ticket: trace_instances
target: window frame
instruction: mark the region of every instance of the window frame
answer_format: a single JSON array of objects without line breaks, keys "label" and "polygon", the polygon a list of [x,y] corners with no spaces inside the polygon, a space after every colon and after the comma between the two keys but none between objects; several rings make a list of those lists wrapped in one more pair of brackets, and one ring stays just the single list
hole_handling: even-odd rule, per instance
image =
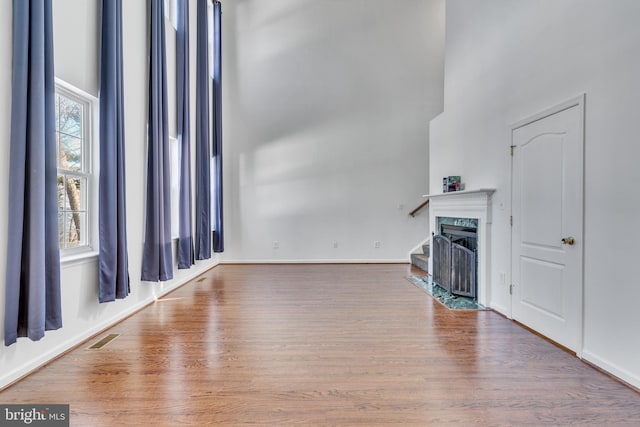
[{"label": "window frame", "polygon": [[[59,168],[58,164],[59,158],[58,147],[56,147],[56,163],[57,171],[56,178],[61,175],[66,176],[76,176],[86,179],[86,222],[85,226],[86,240],[84,244],[80,246],[67,248],[59,247],[61,264],[98,256],[98,202],[99,180],[99,166],[98,125],[99,103],[98,98],[72,85],[61,79],[55,78],[55,84],[56,94],[83,105],[84,111],[82,122],[82,155],[83,171],[77,172]],[[60,130],[56,125],[56,136]],[[58,120],[58,111],[56,111],[56,123]]]}]

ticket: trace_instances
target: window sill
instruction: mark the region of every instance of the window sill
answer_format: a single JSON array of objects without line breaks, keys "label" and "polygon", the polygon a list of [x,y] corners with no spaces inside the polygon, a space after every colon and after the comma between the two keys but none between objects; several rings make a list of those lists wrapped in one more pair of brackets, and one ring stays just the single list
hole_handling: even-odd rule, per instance
[{"label": "window sill", "polygon": [[90,250],[66,255],[61,255],[60,260],[61,267],[67,267],[75,265],[97,261],[99,255],[99,251]]}]

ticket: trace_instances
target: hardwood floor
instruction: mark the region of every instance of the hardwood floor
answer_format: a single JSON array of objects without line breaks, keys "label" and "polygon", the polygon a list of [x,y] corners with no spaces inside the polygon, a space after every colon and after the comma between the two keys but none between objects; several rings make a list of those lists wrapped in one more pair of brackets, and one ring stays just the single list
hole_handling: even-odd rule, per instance
[{"label": "hardwood floor", "polygon": [[[451,312],[405,279],[411,268],[403,265],[221,265],[1,393],[1,403],[70,403],[71,426],[176,425],[356,425],[477,426],[510,425],[640,425],[640,395],[523,328],[491,311]],[[110,333],[122,334],[102,349],[88,351],[87,347]]]}]

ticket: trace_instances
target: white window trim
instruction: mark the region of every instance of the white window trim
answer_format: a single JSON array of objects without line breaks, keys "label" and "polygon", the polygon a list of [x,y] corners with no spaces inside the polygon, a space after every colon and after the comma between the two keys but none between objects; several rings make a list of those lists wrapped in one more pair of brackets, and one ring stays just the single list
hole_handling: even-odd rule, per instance
[{"label": "white window trim", "polygon": [[56,92],[83,103],[89,107],[84,119],[85,133],[84,137],[90,140],[86,146],[85,159],[88,168],[87,189],[87,245],[81,247],[60,249],[60,259],[61,265],[67,265],[80,263],[90,258],[97,258],[99,253],[99,227],[98,223],[99,185],[99,102],[98,98],[72,85],[61,79],[55,78]]}]

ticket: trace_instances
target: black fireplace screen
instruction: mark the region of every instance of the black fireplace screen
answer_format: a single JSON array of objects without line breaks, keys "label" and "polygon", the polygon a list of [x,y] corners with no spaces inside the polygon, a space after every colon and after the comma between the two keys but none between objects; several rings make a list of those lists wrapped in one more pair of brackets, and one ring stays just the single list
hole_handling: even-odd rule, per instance
[{"label": "black fireplace screen", "polygon": [[467,297],[476,298],[476,253],[456,243],[452,243],[451,248],[451,293],[458,295],[469,296]]},{"label": "black fireplace screen", "polygon": [[451,241],[446,236],[440,235],[435,235],[433,238],[433,281],[440,286],[449,292],[451,292]]},{"label": "black fireplace screen", "polygon": [[442,234],[433,236],[433,281],[444,289],[453,294],[467,296],[473,298],[477,298],[477,272],[476,251],[477,237],[476,230],[466,227],[442,225]]}]

